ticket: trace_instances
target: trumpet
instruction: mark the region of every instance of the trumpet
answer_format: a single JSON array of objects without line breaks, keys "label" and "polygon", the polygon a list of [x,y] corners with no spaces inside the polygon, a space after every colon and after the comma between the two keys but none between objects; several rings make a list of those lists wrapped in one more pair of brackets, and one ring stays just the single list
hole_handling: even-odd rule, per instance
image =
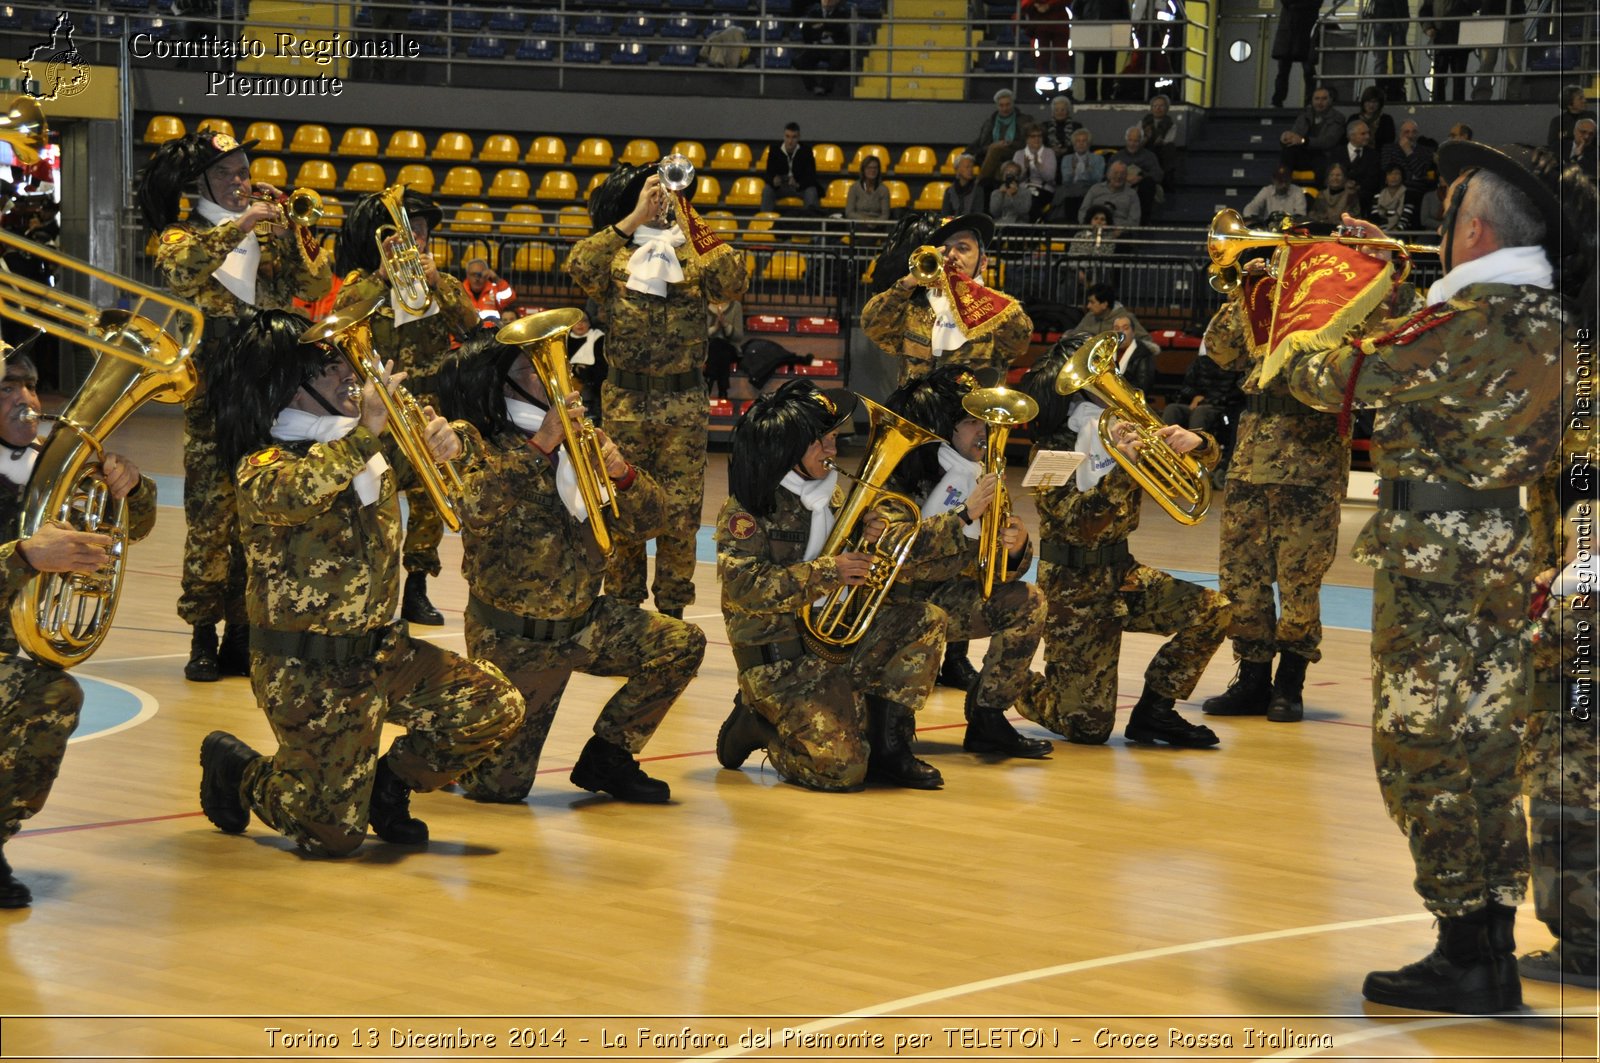
[{"label": "trumpet", "polygon": [[564,335],[584,316],[578,308],[559,308],[521,318],[501,328],[495,335],[500,344],[520,347],[538,375],[551,409],[560,420],[565,439],[563,444],[572,463],[579,492],[588,515],[590,529],[602,554],[610,557],[614,544],[604,518],[606,508],[620,518],[620,509],[606,465],[599,434],[587,417],[575,424],[564,398],[574,390],[563,346]]},{"label": "trumpet", "polygon": [[1209,227],[1206,244],[1212,262],[1210,284],[1215,290],[1227,294],[1237,290],[1241,282],[1239,257],[1253,250],[1324,243],[1389,251],[1401,257],[1402,269],[1395,283],[1404,282],[1411,270],[1411,255],[1440,253],[1440,246],[1404,242],[1390,237],[1332,236],[1307,236],[1269,230],[1251,230],[1236,209],[1225,208],[1215,215]]},{"label": "trumpet", "polygon": [[380,194],[380,199],[392,221],[376,228],[375,235],[379,255],[396,299],[411,313],[419,314],[427,309],[432,299],[432,294],[421,259],[422,255],[415,238],[403,200],[405,189],[404,185],[394,184]]},{"label": "trumpet", "polygon": [[665,228],[672,223],[674,211],[673,205],[678,195],[695,184],[696,170],[692,160],[685,155],[674,152],[658,161],[657,171],[661,188],[671,195],[664,196],[657,220],[660,227]]},{"label": "trumpet", "polygon": [[[251,193],[249,201],[269,203],[279,207],[285,220],[303,228],[311,228],[325,213],[322,197],[316,190],[308,188],[298,188],[286,196],[262,192]],[[264,222],[257,226],[257,233],[261,234],[263,228],[274,223]]]},{"label": "trumpet", "polygon": [[426,440],[426,422],[421,407],[404,387],[395,387],[391,394],[380,363],[372,347],[370,318],[382,303],[384,296],[380,293],[332,314],[307,329],[300,337],[301,343],[334,345],[346,357],[364,384],[372,384],[387,413],[389,433],[411,466],[445,525],[453,531],[459,531],[462,525],[456,506],[464,494],[464,483],[453,461],[436,462]]},{"label": "trumpet", "polygon": [[1005,484],[1005,450],[1010,430],[1030,421],[1038,415],[1038,404],[1031,396],[1011,388],[1000,386],[973,390],[961,401],[965,412],[989,424],[983,472],[996,474],[998,478],[994,498],[980,519],[980,550],[979,563],[984,575],[982,593],[985,599],[991,597],[995,583],[1005,583],[1008,577],[1009,558],[1004,543],[1004,533],[1010,522],[1011,510],[1009,494]]},{"label": "trumpet", "polygon": [[927,286],[935,283],[944,272],[944,253],[938,248],[932,245],[922,245],[910,254],[908,261],[908,268],[911,275],[919,285]]}]

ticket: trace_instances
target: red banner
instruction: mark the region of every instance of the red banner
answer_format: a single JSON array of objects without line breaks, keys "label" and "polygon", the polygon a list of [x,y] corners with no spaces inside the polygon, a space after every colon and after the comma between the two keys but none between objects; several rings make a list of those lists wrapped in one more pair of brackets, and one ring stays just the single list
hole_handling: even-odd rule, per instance
[{"label": "red banner", "polygon": [[1270,349],[1269,344],[1277,287],[1277,279],[1267,274],[1251,274],[1245,273],[1240,293],[1247,341],[1251,353],[1258,358],[1264,358]]},{"label": "red banner", "polygon": [[962,330],[969,340],[981,339],[995,330],[1009,314],[1021,312],[1017,302],[1004,294],[976,283],[963,272],[946,270],[940,277],[939,288],[949,301],[958,319]]},{"label": "red banner", "polygon": [[703,220],[690,202],[680,193],[675,193],[674,197],[684,231],[696,260],[703,264],[720,255],[730,253],[734,250]]},{"label": "red banner", "polygon": [[1295,353],[1335,348],[1380,305],[1392,288],[1391,264],[1352,247],[1331,242],[1280,247],[1274,256],[1277,278],[1268,352],[1261,375],[1263,384],[1270,382]]}]

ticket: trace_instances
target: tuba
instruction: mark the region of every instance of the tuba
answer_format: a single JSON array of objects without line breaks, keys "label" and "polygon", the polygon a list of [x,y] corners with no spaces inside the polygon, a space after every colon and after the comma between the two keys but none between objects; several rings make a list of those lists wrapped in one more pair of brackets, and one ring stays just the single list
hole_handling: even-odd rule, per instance
[{"label": "tuba", "polygon": [[590,529],[602,554],[609,556],[613,550],[611,536],[603,518],[606,508],[619,517],[620,510],[604,458],[599,436],[592,422],[585,418],[575,424],[564,398],[574,390],[563,346],[565,334],[584,316],[578,308],[560,308],[524,317],[501,328],[495,335],[498,343],[522,348],[544,388],[550,409],[560,420],[565,438],[564,444],[575,473],[578,489],[588,515]]},{"label": "tuba", "polygon": [[[871,427],[868,450],[858,476],[850,476],[831,461],[828,465],[855,484],[818,556],[857,551],[872,554],[872,570],[864,584],[838,588],[819,602],[804,605],[801,617],[809,644],[819,655],[835,660],[865,634],[917,538],[921,511],[913,500],[884,486],[900,462],[912,450],[940,437],[865,397],[856,397],[868,410]],[[857,533],[872,509],[886,507],[897,516],[875,544],[867,544]]]},{"label": "tuba", "polygon": [[301,343],[330,343],[339,349],[352,365],[363,384],[372,384],[387,412],[389,433],[410,464],[444,524],[452,531],[460,531],[461,522],[456,506],[464,491],[464,484],[453,462],[436,463],[425,439],[426,422],[420,404],[402,387],[397,387],[392,395],[384,380],[384,372],[372,346],[369,318],[384,301],[382,292],[332,314],[308,328],[300,337]]},{"label": "tuba", "polygon": [[[1098,421],[1099,438],[1111,457],[1139,483],[1176,522],[1191,526],[1202,521],[1209,507],[1211,486],[1209,471],[1190,455],[1180,454],[1157,434],[1166,425],[1149,410],[1143,393],[1129,385],[1116,369],[1117,352],[1121,344],[1121,334],[1106,332],[1082,343],[1058,374],[1055,384],[1056,393],[1066,396],[1084,389],[1107,408]],[[1132,424],[1143,444],[1137,460],[1128,458],[1112,441],[1111,430],[1116,419]]]},{"label": "tuba", "polygon": [[1011,388],[1001,386],[975,389],[962,399],[965,412],[989,424],[983,472],[998,474],[995,497],[980,519],[980,546],[979,563],[983,573],[982,595],[986,599],[991,597],[995,583],[1005,583],[1008,577],[1008,556],[1003,541],[1004,531],[1010,522],[1011,510],[1009,494],[1005,482],[1005,450],[1010,430],[1031,421],[1038,413],[1038,404],[1031,396]]},{"label": "tuba", "polygon": [[[391,218],[391,223],[378,226],[375,235],[379,255],[396,298],[408,311],[418,315],[427,309],[432,299],[432,294],[421,259],[421,252],[417,244],[403,200],[405,185],[395,184],[378,195]],[[390,241],[396,242],[398,246],[391,248]]]}]

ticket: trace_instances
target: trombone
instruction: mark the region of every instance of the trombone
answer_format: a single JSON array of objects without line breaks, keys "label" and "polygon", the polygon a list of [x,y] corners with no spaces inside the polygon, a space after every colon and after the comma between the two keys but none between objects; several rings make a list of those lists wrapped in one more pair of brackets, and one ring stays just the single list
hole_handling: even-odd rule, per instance
[{"label": "trombone", "polygon": [[1010,522],[1011,511],[1010,498],[1005,482],[1005,450],[1010,430],[1030,421],[1038,415],[1038,403],[1030,396],[1015,389],[1000,386],[972,390],[962,400],[963,409],[970,415],[989,424],[983,472],[997,474],[996,494],[980,519],[980,545],[979,562],[984,574],[982,592],[984,599],[991,597],[995,583],[1005,583],[1008,577],[1009,558],[1004,543],[1004,533]]},{"label": "trombone", "polygon": [[1241,283],[1238,258],[1253,250],[1327,243],[1389,251],[1400,257],[1402,269],[1395,283],[1401,283],[1409,276],[1412,254],[1439,254],[1440,246],[1410,243],[1389,237],[1330,236],[1313,236],[1266,230],[1251,230],[1238,211],[1232,208],[1224,208],[1214,216],[1208,230],[1206,245],[1212,264],[1210,268],[1210,285],[1220,293],[1229,294],[1238,289]]}]

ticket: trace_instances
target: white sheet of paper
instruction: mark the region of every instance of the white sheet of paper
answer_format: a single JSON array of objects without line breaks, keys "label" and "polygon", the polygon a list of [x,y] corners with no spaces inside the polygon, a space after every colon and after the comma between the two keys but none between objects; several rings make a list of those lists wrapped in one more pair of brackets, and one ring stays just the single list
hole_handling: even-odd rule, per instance
[{"label": "white sheet of paper", "polygon": [[1065,485],[1086,457],[1083,453],[1072,451],[1038,451],[1022,480],[1022,487],[1056,487]]}]

